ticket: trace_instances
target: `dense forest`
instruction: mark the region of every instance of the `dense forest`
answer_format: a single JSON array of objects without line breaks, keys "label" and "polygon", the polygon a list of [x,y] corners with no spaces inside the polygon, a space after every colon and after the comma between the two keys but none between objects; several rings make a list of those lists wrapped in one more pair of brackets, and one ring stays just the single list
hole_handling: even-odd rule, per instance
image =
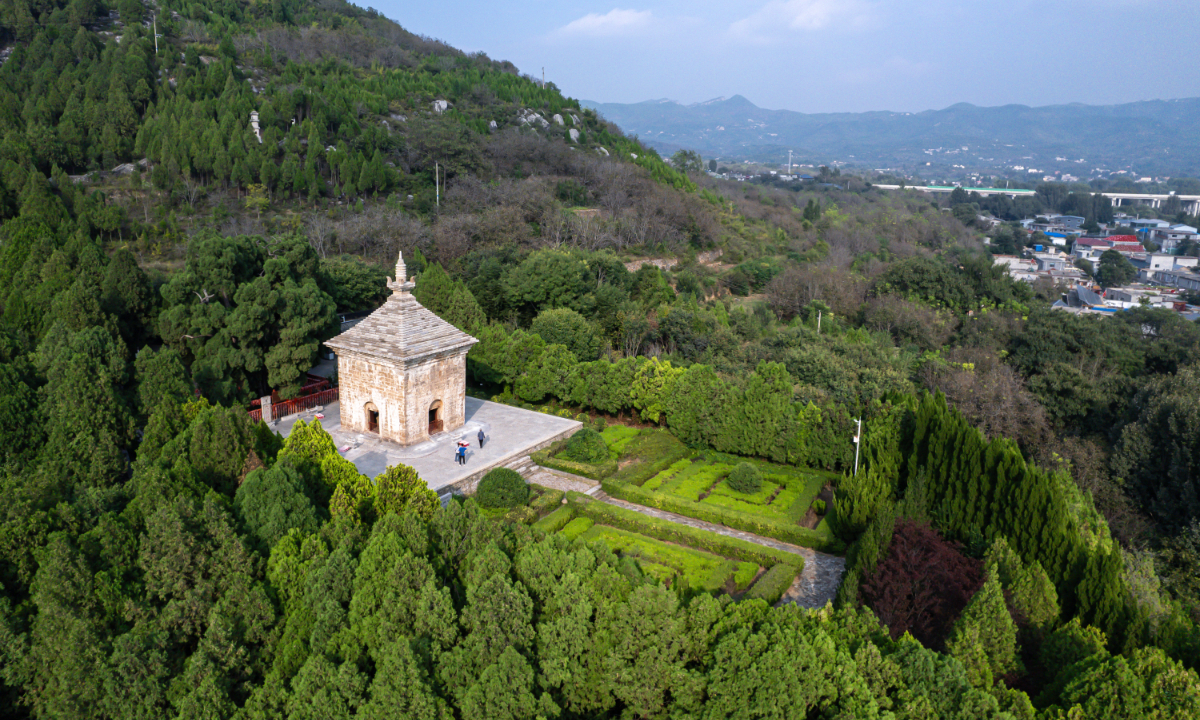
[{"label": "dense forest", "polygon": [[[0,702],[12,717],[180,718],[1193,717],[1200,714],[1200,367],[1200,329],[1167,310],[1140,308],[1103,319],[1050,311],[1054,288],[1015,283],[993,264],[970,197],[935,201],[847,177],[825,186],[716,182],[680,157],[671,163],[557,90],[499,62],[408,33],[377,13],[334,1],[2,2],[0,11]],[[687,447],[839,473],[831,514],[848,568],[835,603],[817,612],[663,583],[626,555],[482,512],[474,498],[441,503],[409,467],[363,477],[316,423],[283,438],[245,412],[257,396],[294,397],[342,316],[378,307],[398,251],[404,252],[421,303],[480,340],[467,359],[471,392],[530,408],[551,404],[612,422],[665,429]],[[1046,188],[1038,202],[1103,222],[1112,208],[1061,188]],[[1017,226],[987,230],[993,248],[1033,243]],[[860,467],[855,475],[855,420],[863,420]]]}]

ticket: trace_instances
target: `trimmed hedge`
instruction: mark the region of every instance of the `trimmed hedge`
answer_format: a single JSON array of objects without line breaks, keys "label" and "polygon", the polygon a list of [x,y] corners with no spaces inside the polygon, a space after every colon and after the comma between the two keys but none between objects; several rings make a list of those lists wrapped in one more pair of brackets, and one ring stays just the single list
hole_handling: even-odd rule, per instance
[{"label": "trimmed hedge", "polygon": [[612,497],[648,507],[659,509],[732,528],[831,553],[840,553],[845,551],[845,544],[827,532],[822,532],[730,509],[691,502],[668,494],[645,490],[640,487],[609,479],[602,481],[602,489]]},{"label": "trimmed hedge", "polygon": [[598,464],[603,463],[610,459],[608,448],[600,433],[585,426],[573,434],[568,440],[562,452],[562,458],[569,461],[587,464]]},{"label": "trimmed hedge", "polygon": [[767,568],[782,563],[803,568],[803,557],[782,550],[664,520],[595,500],[581,493],[569,492],[567,496],[570,507],[574,507],[579,515],[589,518],[597,523],[640,534],[663,541],[672,542],[737,560],[754,563]]},{"label": "trimmed hedge", "polygon": [[536,464],[565,472],[600,481],[616,472],[617,468],[617,461],[611,459],[599,464],[589,464],[574,462],[553,456],[561,447],[559,442],[546,449],[532,453],[530,457]]},{"label": "trimmed hedge", "polygon": [[560,490],[554,490],[536,485],[531,485],[539,494],[530,501],[529,505],[540,514],[544,512],[552,511],[561,505],[564,497],[564,492]]},{"label": "trimmed hedge", "polygon": [[653,462],[646,462],[635,464],[626,468],[618,475],[619,481],[637,487],[641,487],[651,478],[684,458],[696,455],[696,451],[690,449],[685,445],[680,445],[677,449]]},{"label": "trimmed hedge", "polygon": [[573,540],[581,535],[591,528],[595,524],[592,519],[585,517],[576,517],[566,524],[558,533],[569,540]]},{"label": "trimmed hedge", "polygon": [[726,481],[730,488],[745,495],[752,495],[758,492],[762,485],[762,477],[754,466],[746,462],[741,462],[729,474]]},{"label": "trimmed hedge", "polygon": [[548,534],[552,534],[557,532],[567,525],[575,517],[575,508],[569,506],[563,506],[534,523],[533,527],[542,530]]},{"label": "trimmed hedge", "polygon": [[765,600],[769,605],[773,605],[779,601],[801,571],[792,566],[784,564],[778,564],[767,570],[743,597],[743,599],[750,599],[759,598]]},{"label": "trimmed hedge", "polygon": [[475,494],[476,502],[483,508],[509,508],[524,504],[528,501],[529,493],[529,487],[525,480],[519,473],[507,468],[495,468],[486,473],[480,481]]},{"label": "trimmed hedge", "polygon": [[563,452],[571,439],[558,441],[543,449],[530,454],[531,459],[539,465],[599,481],[615,473],[617,469],[617,461],[610,458],[602,462],[594,464],[577,462],[556,456]]},{"label": "trimmed hedge", "polygon": [[734,582],[736,590],[745,590],[754,580],[758,573],[758,564],[750,562],[739,562],[734,575]]},{"label": "trimmed hedge", "polygon": [[538,512],[531,507],[527,506],[517,506],[508,511],[503,517],[507,520],[522,524],[530,525],[538,519]]}]

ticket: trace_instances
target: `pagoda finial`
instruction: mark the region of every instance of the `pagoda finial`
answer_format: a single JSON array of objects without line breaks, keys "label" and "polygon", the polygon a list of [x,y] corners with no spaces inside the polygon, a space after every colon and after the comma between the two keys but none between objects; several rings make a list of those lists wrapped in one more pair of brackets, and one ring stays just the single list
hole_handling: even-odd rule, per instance
[{"label": "pagoda finial", "polygon": [[407,280],[407,271],[401,252],[398,253],[398,257],[395,269],[395,278],[389,284],[395,295],[405,295],[415,287],[415,283],[411,282]]}]

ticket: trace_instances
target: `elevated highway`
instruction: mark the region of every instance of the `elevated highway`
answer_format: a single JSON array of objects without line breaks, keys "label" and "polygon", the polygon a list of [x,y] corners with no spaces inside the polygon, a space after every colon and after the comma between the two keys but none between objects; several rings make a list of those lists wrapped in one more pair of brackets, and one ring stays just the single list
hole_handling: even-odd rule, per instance
[{"label": "elevated highway", "polygon": [[[1114,207],[1139,206],[1161,209],[1170,197],[1177,197],[1181,204],[1181,209],[1191,215],[1200,214],[1200,195],[1149,194],[1116,192],[1101,192],[1093,194],[1099,194],[1112,200]],[[1003,195],[1012,198],[1033,196],[1034,190],[1000,188],[983,188],[963,187],[964,191],[978,193],[984,197]],[[880,184],[873,187],[892,190],[904,189],[930,193],[950,193],[957,188],[953,186],[905,186]]]}]

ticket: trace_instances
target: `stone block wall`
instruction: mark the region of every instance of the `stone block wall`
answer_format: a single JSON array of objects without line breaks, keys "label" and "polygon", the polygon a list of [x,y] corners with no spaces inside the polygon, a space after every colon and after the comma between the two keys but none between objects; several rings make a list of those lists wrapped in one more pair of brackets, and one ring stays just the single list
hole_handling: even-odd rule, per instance
[{"label": "stone block wall", "polygon": [[338,354],[338,373],[342,426],[358,432],[368,433],[367,403],[373,403],[379,413],[379,433],[382,438],[404,445],[411,445],[428,439],[428,412],[433,402],[441,400],[440,418],[443,422],[443,433],[453,430],[465,424],[466,349],[456,354],[432,357],[409,365],[394,363],[345,351]]},{"label": "stone block wall", "polygon": [[463,426],[465,420],[466,351],[451,355],[434,357],[406,367],[406,381],[408,406],[406,410],[407,435],[411,444],[428,438],[428,412],[434,402],[440,400],[442,404],[439,416],[443,422],[443,432],[448,432]]},{"label": "stone block wall", "polygon": [[341,352],[338,357],[338,376],[342,426],[363,433],[368,433],[367,403],[373,403],[379,412],[380,436],[406,445],[406,425],[404,415],[405,385],[403,370],[395,365],[364,356]]}]

